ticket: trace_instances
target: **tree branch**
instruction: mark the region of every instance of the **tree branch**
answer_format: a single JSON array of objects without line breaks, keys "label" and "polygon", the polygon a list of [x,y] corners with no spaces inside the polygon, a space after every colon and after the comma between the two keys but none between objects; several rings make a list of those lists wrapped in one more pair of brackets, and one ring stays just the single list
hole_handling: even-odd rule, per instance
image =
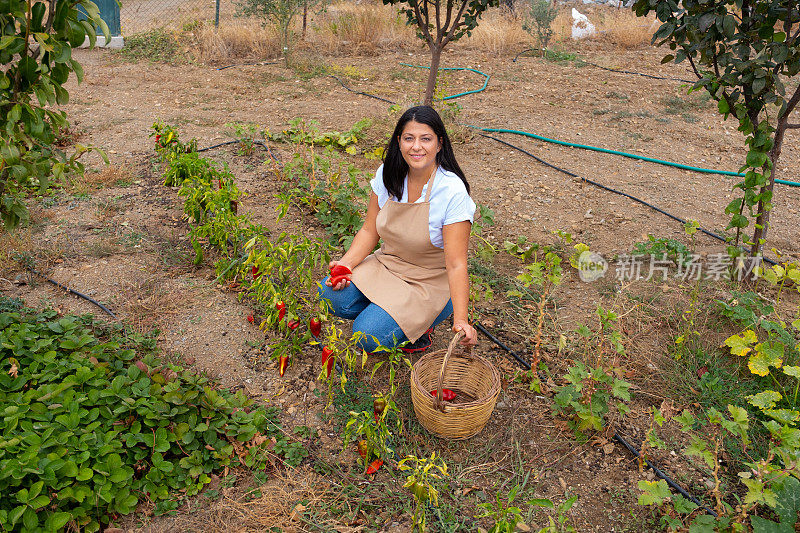
[{"label": "tree branch", "polygon": [[442,29],[440,19],[440,2],[435,0],[434,0],[435,12],[436,41],[437,43],[441,42],[442,38]]},{"label": "tree branch", "polygon": [[449,26],[451,21],[453,5],[453,0],[448,0],[447,3],[446,19],[442,27],[446,29],[450,27]]},{"label": "tree branch", "polygon": [[419,4],[416,0],[410,0],[410,4],[414,10],[415,16],[417,20],[417,25],[422,31],[423,35],[428,43],[429,47],[433,47],[433,41],[428,28],[428,22],[427,9],[426,14],[424,21],[422,16]]},{"label": "tree branch", "polygon": [[698,79],[702,79],[703,76],[701,76],[696,66],[693,58],[691,55],[687,54],[687,58],[689,61],[693,71],[698,78]]},{"label": "tree branch", "polygon": [[786,125],[786,129],[800,129],[800,123],[796,124],[791,124],[787,123]]},{"label": "tree branch", "polygon": [[462,3],[458,12],[453,22],[453,26],[452,27],[443,40],[442,47],[449,42],[457,29],[462,25],[462,16],[468,4],[469,0],[462,0]]},{"label": "tree branch", "polygon": [[54,20],[56,5],[58,0],[49,0],[48,13],[47,21],[44,26],[44,32],[49,34]]},{"label": "tree branch", "polygon": [[779,119],[784,117],[788,117],[793,111],[797,105],[800,100],[800,86],[798,86],[790,99],[787,103],[786,107],[783,113],[779,117]]}]

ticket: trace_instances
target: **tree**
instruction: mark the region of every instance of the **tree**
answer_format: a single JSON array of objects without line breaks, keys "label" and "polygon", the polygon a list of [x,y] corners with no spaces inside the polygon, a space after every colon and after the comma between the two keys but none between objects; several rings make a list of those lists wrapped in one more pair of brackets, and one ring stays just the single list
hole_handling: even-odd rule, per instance
[{"label": "tree", "polygon": [[295,17],[301,10],[305,11],[317,2],[313,0],[242,0],[237,3],[236,16],[256,16],[262,19],[262,25],[265,27],[271,23],[279,32],[286,66],[289,66],[292,39],[291,24]]},{"label": "tree", "polygon": [[558,14],[558,9],[548,0],[530,0],[527,13],[523,22],[523,29],[536,38],[541,48],[542,56],[546,54],[547,47],[553,34],[552,24]]},{"label": "tree", "polygon": [[407,15],[408,24],[416,26],[418,37],[426,42],[431,53],[431,62],[424,100],[425,105],[431,105],[442,51],[447,44],[471,33],[477,27],[480,17],[487,8],[497,6],[500,0],[384,0],[384,4],[404,4],[400,11]]},{"label": "tree", "polygon": [[736,228],[735,243],[728,250],[736,255],[742,231],[754,222],[752,238],[747,242],[752,256],[762,254],[768,231],[777,167],[786,130],[800,128],[800,124],[788,122],[800,99],[800,87],[787,96],[786,81],[800,72],[800,14],[797,0],[634,0],[633,9],[641,17],[654,11],[662,24],[653,37],[653,43],[667,44],[674,53],[664,56],[662,63],[688,61],[698,80],[690,90],[706,90],[717,103],[719,111],[726,118],[732,114],[739,122],[739,130],[745,135],[748,148],[746,160],[740,171],[746,171],[745,178],[733,187],[741,190],[741,196],[730,203],[724,211],[732,216],[727,229]]},{"label": "tree", "polygon": [[95,46],[97,26],[109,39],[109,29],[100,17],[98,7],[89,0],[47,0],[0,0],[0,216],[6,229],[15,227],[27,218],[28,212],[20,197],[26,189],[37,186],[44,192],[53,177],[58,179],[71,172],[83,172],[83,167],[77,159],[89,149],[79,145],[75,153],[69,156],[53,145],[59,130],[68,126],[65,112],[55,110],[55,106],[67,103],[69,96],[63,86],[72,72],[80,82],[83,78],[82,66],[71,56],[72,48],[82,45],[88,36],[91,46]]}]

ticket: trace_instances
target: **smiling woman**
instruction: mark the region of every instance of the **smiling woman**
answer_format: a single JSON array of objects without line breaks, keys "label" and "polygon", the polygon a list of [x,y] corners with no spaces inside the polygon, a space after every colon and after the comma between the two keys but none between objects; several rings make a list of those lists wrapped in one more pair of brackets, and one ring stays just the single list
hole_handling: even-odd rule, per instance
[{"label": "smiling woman", "polygon": [[[465,332],[463,344],[475,344],[477,335],[467,319],[468,292],[467,253],[469,236],[476,206],[470,197],[467,180],[456,160],[442,120],[432,107],[419,106],[408,109],[400,118],[386,150],[384,162],[371,182],[372,192],[364,225],[357,233],[350,248],[340,260],[330,262],[331,269],[345,267],[353,272],[336,280],[326,279],[320,291],[337,315],[354,319],[353,332],[364,332],[361,343],[363,349],[372,352],[380,345],[391,347],[410,340],[412,344],[403,346],[405,351],[421,351],[430,347],[433,328],[453,314],[453,330]],[[381,249],[370,254],[381,240]]]}]

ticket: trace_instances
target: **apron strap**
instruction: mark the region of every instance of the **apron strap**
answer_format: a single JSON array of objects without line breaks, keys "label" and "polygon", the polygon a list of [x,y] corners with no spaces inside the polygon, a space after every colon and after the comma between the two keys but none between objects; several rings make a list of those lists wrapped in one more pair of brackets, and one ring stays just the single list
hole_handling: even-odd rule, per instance
[{"label": "apron strap", "polygon": [[429,203],[431,193],[437,172],[438,172],[438,165],[437,165],[428,181],[425,199],[424,201],[428,203]]}]

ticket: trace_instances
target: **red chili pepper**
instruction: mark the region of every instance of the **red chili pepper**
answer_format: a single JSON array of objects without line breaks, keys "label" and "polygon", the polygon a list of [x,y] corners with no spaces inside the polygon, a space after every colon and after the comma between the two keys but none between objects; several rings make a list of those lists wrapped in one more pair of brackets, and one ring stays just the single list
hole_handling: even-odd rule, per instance
[{"label": "red chili pepper", "polygon": [[329,347],[324,347],[322,350],[322,365],[324,368],[326,377],[328,377],[332,370],[335,357],[331,348]]},{"label": "red chili pepper", "polygon": [[376,398],[373,403],[373,412],[375,420],[378,421],[383,414],[386,408],[386,400],[383,398]]},{"label": "red chili pepper", "polygon": [[279,374],[282,378],[288,365],[289,357],[287,356],[280,356],[279,361]]},{"label": "red chili pepper", "polygon": [[366,440],[360,440],[357,444],[358,453],[362,458],[366,459],[368,452],[368,445]]},{"label": "red chili pepper", "polygon": [[[446,401],[452,401],[456,398],[457,394],[453,391],[449,389],[443,388],[442,391],[442,398]],[[430,392],[433,397],[437,397],[437,390],[435,389]]]},{"label": "red chili pepper", "polygon": [[348,279],[347,276],[351,275],[352,271],[346,266],[338,264],[330,268],[330,280],[331,286],[336,286],[342,281]]},{"label": "red chili pepper", "polygon": [[255,281],[259,275],[259,268],[255,265],[254,264],[251,268],[252,277]]},{"label": "red chili pepper", "polygon": [[221,189],[223,188],[223,183],[221,178],[218,178],[218,188]]},{"label": "red chili pepper", "polygon": [[254,317],[252,314],[247,316],[247,320],[249,323],[253,323],[254,321]]},{"label": "red chili pepper", "polygon": [[314,317],[309,320],[309,329],[313,336],[317,337],[320,335],[321,331],[322,324],[319,318]]},{"label": "red chili pepper", "polygon": [[299,326],[301,321],[297,320],[290,320],[287,324],[287,325],[292,331],[296,330]]},{"label": "red chili pepper", "polygon": [[276,308],[278,311],[278,321],[282,321],[286,313],[286,306],[284,302],[280,301],[276,303]]},{"label": "red chili pepper", "polygon": [[156,144],[159,144],[160,142],[161,135],[159,134],[158,133],[155,137],[155,140]]},{"label": "red chili pepper", "polygon": [[376,473],[379,468],[383,465],[383,460],[381,459],[377,459],[370,463],[370,464],[366,471],[366,474],[372,474]]}]

